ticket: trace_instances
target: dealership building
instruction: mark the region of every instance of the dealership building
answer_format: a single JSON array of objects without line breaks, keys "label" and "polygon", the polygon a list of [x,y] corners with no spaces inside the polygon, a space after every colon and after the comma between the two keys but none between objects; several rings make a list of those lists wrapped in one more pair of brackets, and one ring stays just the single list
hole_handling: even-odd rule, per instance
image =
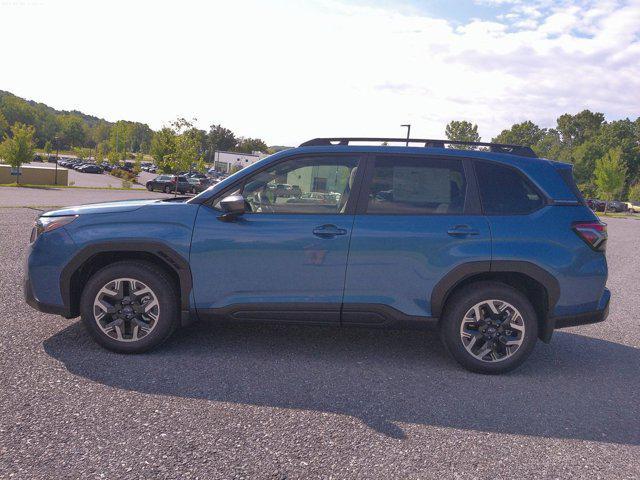
[{"label": "dealership building", "polygon": [[260,152],[254,152],[250,154],[236,152],[220,151],[215,151],[213,158],[213,168],[219,172],[230,173],[246,167],[267,156],[267,154]]}]

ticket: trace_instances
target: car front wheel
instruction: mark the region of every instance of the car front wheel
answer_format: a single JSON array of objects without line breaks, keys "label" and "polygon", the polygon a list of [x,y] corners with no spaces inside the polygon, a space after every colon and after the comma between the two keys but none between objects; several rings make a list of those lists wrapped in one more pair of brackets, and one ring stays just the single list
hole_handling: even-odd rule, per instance
[{"label": "car front wheel", "polygon": [[135,261],[123,261],[106,266],[93,275],[88,281],[82,293],[80,307],[82,320],[88,330],[97,342],[105,348],[122,353],[138,353],[154,348],[166,340],[176,328],[179,322],[178,295],[176,285],[164,270],[151,263]]},{"label": "car front wheel", "polygon": [[520,366],[532,352],[537,338],[537,319],[536,312],[527,298],[517,290],[507,285],[495,282],[480,282],[471,284],[454,294],[447,302],[440,326],[442,340],[448,350],[457,362],[470,371],[487,374],[498,374],[510,371]]}]

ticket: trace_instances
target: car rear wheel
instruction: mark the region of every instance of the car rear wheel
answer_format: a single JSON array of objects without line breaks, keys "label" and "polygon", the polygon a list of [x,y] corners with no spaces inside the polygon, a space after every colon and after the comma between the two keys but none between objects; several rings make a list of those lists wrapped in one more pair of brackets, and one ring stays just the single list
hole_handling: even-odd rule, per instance
[{"label": "car rear wheel", "polygon": [[165,193],[170,194],[171,192],[171,187],[169,186],[165,186],[164,191]]},{"label": "car rear wheel", "polygon": [[148,191],[153,191],[153,188],[151,184],[147,184],[146,187]]},{"label": "car rear wheel", "polygon": [[498,374],[510,371],[520,366],[532,352],[537,338],[537,317],[534,309],[529,301],[522,293],[507,285],[494,282],[480,282],[471,284],[454,294],[447,302],[440,326],[442,340],[447,349],[458,363],[470,371],[487,374]]},{"label": "car rear wheel", "polygon": [[178,297],[176,285],[164,270],[150,263],[134,261],[124,261],[112,264],[101,269],[90,278],[82,293],[80,307],[82,320],[88,330],[97,342],[105,348],[122,353],[138,353],[154,348],[166,340],[179,324]]}]

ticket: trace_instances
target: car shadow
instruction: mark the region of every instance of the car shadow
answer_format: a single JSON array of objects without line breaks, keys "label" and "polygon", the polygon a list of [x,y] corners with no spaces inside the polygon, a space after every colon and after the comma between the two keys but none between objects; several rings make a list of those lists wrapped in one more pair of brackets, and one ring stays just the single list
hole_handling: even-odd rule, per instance
[{"label": "car shadow", "polygon": [[405,438],[402,422],[481,431],[640,445],[640,349],[570,333],[556,332],[550,345],[539,343],[531,358],[517,371],[501,376],[485,376],[466,372],[449,359],[433,331],[398,331],[242,324],[197,324],[179,331],[159,349],[142,355],[120,355],[106,351],[96,345],[78,322],[44,341],[44,349],[50,356],[63,363],[71,373],[112,387],[145,393],[283,408],[291,408],[348,415],[358,418],[382,434],[397,438]]}]

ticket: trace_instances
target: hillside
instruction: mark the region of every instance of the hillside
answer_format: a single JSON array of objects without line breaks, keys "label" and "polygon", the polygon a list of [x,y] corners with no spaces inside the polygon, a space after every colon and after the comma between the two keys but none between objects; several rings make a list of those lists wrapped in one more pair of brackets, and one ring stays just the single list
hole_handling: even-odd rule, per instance
[{"label": "hillside", "polygon": [[[60,149],[66,149],[76,146],[94,147],[101,142],[107,141],[113,127],[117,124],[98,117],[74,110],[70,111],[58,110],[43,103],[25,99],[17,96],[9,92],[0,90],[0,135],[4,134],[10,126],[17,122],[34,126],[36,147],[42,148],[48,140],[55,145],[57,136]],[[148,148],[153,132],[147,125],[137,122],[126,122],[121,122],[136,134],[131,137],[131,150],[138,151],[144,143]]]}]

